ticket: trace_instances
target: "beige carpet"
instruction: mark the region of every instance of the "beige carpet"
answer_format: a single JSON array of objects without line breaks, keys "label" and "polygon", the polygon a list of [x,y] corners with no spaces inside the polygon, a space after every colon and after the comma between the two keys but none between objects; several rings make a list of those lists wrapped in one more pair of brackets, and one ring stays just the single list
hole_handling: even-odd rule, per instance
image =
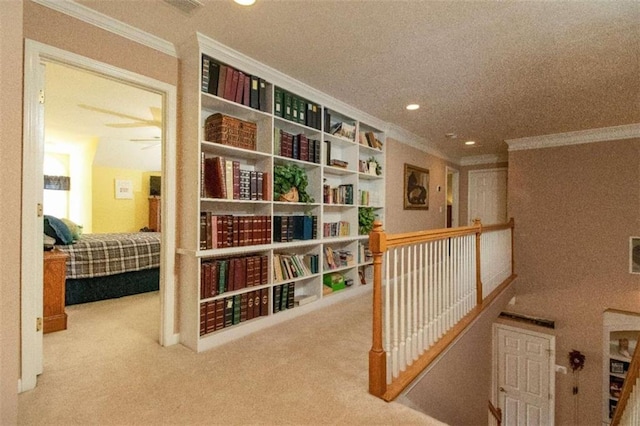
[{"label": "beige carpet", "polygon": [[39,424],[56,425],[87,424],[149,425],[168,424],[335,424],[436,425],[443,424],[398,403],[387,403],[368,394],[368,351],[370,347],[371,321],[370,295],[347,300],[275,326],[198,355],[180,345],[164,348],[158,345],[159,298],[156,292],[119,299],[67,307],[69,330],[44,335],[44,372],[39,378],[37,388],[19,396],[19,423],[23,425]]}]

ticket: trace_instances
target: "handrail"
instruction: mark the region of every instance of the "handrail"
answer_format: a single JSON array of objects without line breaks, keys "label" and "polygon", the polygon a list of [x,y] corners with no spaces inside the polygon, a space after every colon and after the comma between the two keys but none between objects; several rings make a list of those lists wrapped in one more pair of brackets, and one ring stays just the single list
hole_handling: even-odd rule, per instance
[{"label": "handrail", "polygon": [[496,424],[497,426],[501,426],[502,420],[502,410],[499,408],[495,407],[491,401],[489,399],[488,403],[488,407],[491,414],[496,421],[497,422]]},{"label": "handrail", "polygon": [[[633,407],[627,407],[628,403],[633,392],[640,392],[640,389],[634,388],[640,376],[640,345],[636,345],[634,353],[622,387],[621,394],[615,409],[613,418],[610,424],[612,426],[618,426],[620,423],[627,408],[636,410],[636,414],[640,412],[640,407],[637,406]],[[640,401],[640,398],[635,399]]]},{"label": "handrail", "polygon": [[[470,226],[396,234],[385,234],[381,222],[376,221],[369,238],[369,247],[373,255],[373,326],[372,345],[369,355],[369,392],[388,401],[392,400],[424,370],[515,278],[513,271],[513,234],[514,222],[512,218],[507,224],[484,226],[478,221]],[[486,275],[491,282],[484,297],[483,293],[481,253],[488,267]],[[495,260],[496,253],[489,253],[493,244],[498,246],[498,270],[490,264]],[[497,243],[490,238],[481,244],[481,233],[498,235]],[[483,254],[483,243],[488,247]],[[387,276],[383,281],[383,269]]]}]

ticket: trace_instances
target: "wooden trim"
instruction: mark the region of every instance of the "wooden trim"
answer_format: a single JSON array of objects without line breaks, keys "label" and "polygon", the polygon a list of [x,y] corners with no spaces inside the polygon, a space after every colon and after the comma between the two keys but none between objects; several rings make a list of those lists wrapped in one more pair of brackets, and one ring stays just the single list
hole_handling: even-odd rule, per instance
[{"label": "wooden trim", "polygon": [[373,284],[373,304],[372,345],[369,354],[369,392],[375,396],[382,397],[386,390],[386,353],[384,350],[382,341],[383,335],[382,287],[382,257],[385,250],[386,252],[386,237],[380,221],[374,221],[374,226],[370,236],[370,249],[372,250],[373,258],[374,277]]},{"label": "wooden trim", "polygon": [[386,244],[387,248],[391,248],[404,245],[420,242],[426,242],[473,234],[475,234],[481,230],[481,225],[470,226],[455,228],[447,228],[409,233],[388,235],[386,237]]},{"label": "wooden trim", "polygon": [[[636,345],[632,360],[624,382],[620,397],[617,405],[610,425],[615,426],[619,425],[626,407],[633,388],[640,374],[640,345]],[[640,389],[636,389],[635,392],[640,392]]]},{"label": "wooden trim", "polygon": [[495,419],[497,422],[497,426],[501,426],[502,420],[502,411],[501,409],[494,406],[490,400],[488,402],[488,407],[489,411]]}]

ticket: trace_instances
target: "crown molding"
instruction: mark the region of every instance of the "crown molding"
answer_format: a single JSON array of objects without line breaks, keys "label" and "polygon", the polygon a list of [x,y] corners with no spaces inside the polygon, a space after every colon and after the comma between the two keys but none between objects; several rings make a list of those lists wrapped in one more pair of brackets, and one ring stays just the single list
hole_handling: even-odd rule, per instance
[{"label": "crown molding", "polygon": [[72,0],[31,0],[36,3],[100,28],[133,41],[164,53],[173,57],[177,57],[177,53],[174,45],[170,42],[122,22],[78,3]]},{"label": "crown molding", "polygon": [[447,156],[440,151],[432,147],[428,140],[394,124],[388,124],[386,137],[391,138],[399,142],[417,149],[426,153],[458,165],[458,161]]},{"label": "crown molding", "polygon": [[[304,83],[288,75],[254,59],[201,33],[196,33],[196,41],[203,52],[214,57],[221,62],[232,64],[236,67],[251,74],[258,75],[271,83],[300,96],[307,98],[341,114],[344,114],[373,128],[377,131],[385,132],[388,126],[386,122],[375,117]],[[193,43],[193,40],[187,40],[184,44],[179,46],[179,52]]]},{"label": "crown molding", "polygon": [[636,138],[640,138],[640,123],[633,124],[563,133],[553,134],[515,139],[510,139],[505,141],[509,146],[508,150],[513,151],[557,147],[571,145]]},{"label": "crown molding", "polygon": [[470,166],[486,164],[494,164],[499,163],[508,162],[508,154],[488,154],[486,155],[481,155],[461,158],[459,162],[460,166]]}]

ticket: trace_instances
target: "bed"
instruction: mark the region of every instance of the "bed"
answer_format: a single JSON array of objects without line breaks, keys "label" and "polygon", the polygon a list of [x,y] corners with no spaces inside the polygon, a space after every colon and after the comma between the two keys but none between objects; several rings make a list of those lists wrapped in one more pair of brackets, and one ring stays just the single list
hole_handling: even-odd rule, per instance
[{"label": "bed", "polygon": [[56,247],[69,255],[66,264],[66,282],[65,305],[70,305],[120,297],[157,290],[159,289],[160,243],[160,232],[139,232],[135,233],[92,234],[82,235],[75,243],[68,245],[57,245]]}]

